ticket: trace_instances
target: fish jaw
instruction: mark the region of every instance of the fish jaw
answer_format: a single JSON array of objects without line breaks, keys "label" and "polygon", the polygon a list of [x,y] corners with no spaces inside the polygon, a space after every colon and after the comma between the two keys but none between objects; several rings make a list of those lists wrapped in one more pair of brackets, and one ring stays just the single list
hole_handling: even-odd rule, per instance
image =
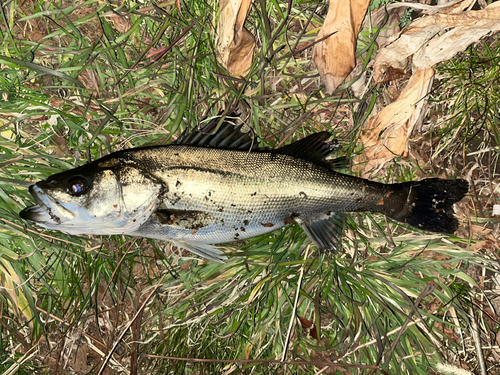
[{"label": "fish jaw", "polygon": [[37,205],[26,208],[20,212],[21,218],[35,222],[41,226],[48,226],[59,225],[70,221],[75,218],[74,209],[62,204],[45,193],[41,188],[34,184],[29,187],[29,191]]}]

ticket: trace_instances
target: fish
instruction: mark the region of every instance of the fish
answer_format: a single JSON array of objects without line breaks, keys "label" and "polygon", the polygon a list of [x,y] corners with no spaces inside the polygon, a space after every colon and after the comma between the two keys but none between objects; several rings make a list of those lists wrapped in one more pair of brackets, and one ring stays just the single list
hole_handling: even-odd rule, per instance
[{"label": "fish", "polygon": [[336,252],[341,250],[346,213],[353,212],[381,213],[394,220],[422,230],[441,233],[454,233],[460,225],[454,215],[453,206],[467,194],[469,186],[466,180],[429,178],[418,181],[386,184],[338,172],[346,162],[346,157],[332,158],[338,144],[329,131],[318,132],[290,144],[274,149],[261,147],[252,132],[246,131],[229,120],[216,117],[206,125],[182,134],[177,140],[167,145],[150,146],[119,150],[82,166],[55,174],[30,186],[29,191],[36,204],[20,211],[20,217],[45,229],[59,231],[74,235],[127,235],[167,241],[209,260],[220,261],[227,259],[222,251],[215,245],[243,240],[273,231],[296,222],[317,247],[325,251]]}]

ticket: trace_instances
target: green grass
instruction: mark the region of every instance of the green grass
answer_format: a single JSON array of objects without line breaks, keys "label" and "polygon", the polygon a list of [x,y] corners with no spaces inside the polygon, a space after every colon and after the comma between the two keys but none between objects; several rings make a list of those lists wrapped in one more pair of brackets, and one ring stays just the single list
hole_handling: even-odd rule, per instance
[{"label": "green grass", "polygon": [[[341,87],[332,97],[324,93],[311,60],[311,48],[293,56],[291,52],[314,40],[327,6],[298,0],[289,10],[284,2],[255,3],[246,25],[259,41],[249,77],[242,81],[233,79],[215,62],[213,21],[216,3],[187,0],[176,10],[173,1],[154,5],[130,2],[112,4],[89,1],[76,6],[61,2],[25,3],[11,1],[0,15],[1,42],[0,101],[0,253],[0,353],[13,353],[2,357],[2,370],[14,369],[14,360],[21,362],[19,373],[51,373],[72,368],[78,373],[95,373],[135,315],[134,324],[125,332],[109,363],[114,374],[137,363],[140,373],[288,373],[311,374],[336,360],[354,373],[375,373],[367,365],[392,374],[427,374],[440,362],[457,363],[456,357],[476,364],[471,342],[454,339],[450,332],[470,338],[470,306],[484,306],[482,289],[467,271],[473,266],[494,274],[496,267],[486,251],[470,252],[474,233],[461,232],[463,239],[419,232],[376,215],[355,214],[349,222],[344,255],[321,254],[296,225],[225,248],[230,259],[224,264],[203,262],[186,253],[182,258],[167,243],[119,236],[87,238],[40,230],[19,218],[17,213],[32,202],[25,183],[42,179],[118,149],[153,144],[165,144],[179,132],[241,101],[248,104],[253,129],[268,147],[325,129],[336,132],[349,156],[360,151],[357,134],[382,88],[370,88],[364,98],[355,98]],[[479,140],[487,144],[493,159],[498,157],[498,92],[498,39],[481,45],[440,68],[445,76],[435,97],[437,110],[453,114],[449,120],[428,130],[424,143],[438,135],[440,143],[425,165],[399,159],[387,165],[380,179],[393,182],[436,176],[445,173],[463,174],[455,160],[468,152],[468,138],[489,134]],[[372,42],[377,30],[364,30],[358,56],[367,66],[377,49]],[[319,341],[298,325],[296,316],[315,322]],[[497,225],[478,214],[468,213],[475,225]],[[483,203],[488,177],[480,176],[478,201]],[[208,362],[191,362],[167,357],[213,360]],[[470,79],[468,70],[485,69]],[[476,319],[485,326],[482,309]],[[287,366],[273,362],[285,358]],[[266,12],[272,27],[266,27]]]}]

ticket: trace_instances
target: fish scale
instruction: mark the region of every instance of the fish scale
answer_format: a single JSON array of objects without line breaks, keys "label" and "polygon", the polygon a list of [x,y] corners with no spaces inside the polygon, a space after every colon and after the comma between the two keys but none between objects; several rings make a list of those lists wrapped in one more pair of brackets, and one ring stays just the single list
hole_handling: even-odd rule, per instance
[{"label": "fish scale", "polygon": [[286,225],[285,220],[296,212],[300,216],[315,215],[320,211],[337,211],[339,202],[332,198],[335,188],[334,177],[331,172],[306,161],[296,159],[290,156],[267,153],[248,153],[241,151],[173,146],[167,150],[159,149],[147,154],[133,153],[123,156],[133,163],[146,165],[151,174],[166,185],[167,191],[161,199],[158,208],[164,210],[187,210],[211,213],[214,220],[195,232],[190,228],[171,228],[175,234],[170,233],[166,235],[180,236],[182,240],[189,239],[194,242],[220,243],[252,237]]},{"label": "fish scale", "polygon": [[326,159],[337,147],[327,140],[332,136],[327,132],[316,133],[294,143],[275,150],[247,146],[256,144],[249,134],[230,124],[222,124],[219,130],[211,133],[214,122],[190,134],[184,134],[171,145],[138,148],[115,152],[93,162],[52,176],[31,186],[30,191],[37,204],[22,211],[20,216],[46,229],[58,230],[73,234],[120,234],[165,240],[211,260],[223,260],[225,255],[212,244],[242,240],[275,230],[296,221],[316,245],[324,250],[339,251],[342,247],[342,235],[345,216],[344,212],[380,212],[393,219],[424,230],[451,233],[457,229],[458,221],[453,215],[453,204],[459,201],[468,191],[467,181],[433,179],[395,184],[384,184],[340,173],[335,170],[345,164],[345,158]]}]

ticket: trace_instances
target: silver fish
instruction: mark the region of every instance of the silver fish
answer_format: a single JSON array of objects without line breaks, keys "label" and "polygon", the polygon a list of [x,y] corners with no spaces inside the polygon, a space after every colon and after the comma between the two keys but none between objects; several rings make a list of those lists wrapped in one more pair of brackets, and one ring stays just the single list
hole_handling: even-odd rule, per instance
[{"label": "silver fish", "polygon": [[453,215],[452,205],[462,199],[468,190],[468,183],[463,180],[426,179],[421,181],[393,184],[384,184],[340,173],[335,170],[344,159],[327,160],[334,148],[327,141],[332,135],[327,132],[316,133],[289,145],[273,150],[253,147],[250,135],[226,122],[213,134],[209,132],[213,122],[204,128],[182,136],[171,145],[129,149],[115,152],[88,164],[52,176],[29,187],[30,192],[37,205],[25,209],[20,213],[21,217],[47,229],[62,231],[73,235],[84,234],[110,235],[119,234],[165,240],[208,259],[220,261],[225,258],[222,251],[212,245],[246,239],[275,230],[296,221],[318,247],[330,251],[340,250],[345,212],[380,212],[396,220],[427,231],[451,233],[457,229],[458,221]]}]

